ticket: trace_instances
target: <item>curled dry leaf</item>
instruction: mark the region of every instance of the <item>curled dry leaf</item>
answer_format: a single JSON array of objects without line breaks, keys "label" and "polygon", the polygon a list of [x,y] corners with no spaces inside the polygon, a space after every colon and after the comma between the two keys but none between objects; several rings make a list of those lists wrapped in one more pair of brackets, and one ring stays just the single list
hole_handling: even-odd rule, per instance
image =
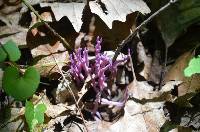
[{"label": "curled dry leaf", "polygon": [[90,1],[89,4],[90,8],[92,13],[97,14],[106,24],[111,30],[112,26],[112,22],[115,20],[116,20],[124,22],[126,21],[126,16],[131,13],[138,11],[144,14],[150,13],[150,10],[146,4],[146,3],[141,0],[133,0],[135,1],[129,0],[101,0],[101,2],[94,1]]}]

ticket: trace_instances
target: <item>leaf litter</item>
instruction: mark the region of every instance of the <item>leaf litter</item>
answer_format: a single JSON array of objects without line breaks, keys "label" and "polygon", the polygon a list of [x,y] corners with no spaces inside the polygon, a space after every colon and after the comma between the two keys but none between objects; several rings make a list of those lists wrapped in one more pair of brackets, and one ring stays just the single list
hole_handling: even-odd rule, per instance
[{"label": "leaf litter", "polygon": [[[144,63],[144,67],[140,75],[144,77],[147,81],[137,81],[135,77],[133,82],[129,84],[128,88],[129,92],[129,98],[126,103],[119,118],[111,122],[99,120],[93,121],[87,120],[87,126],[90,131],[105,131],[109,132],[118,131],[118,132],[125,131],[139,131],[143,132],[152,131],[159,131],[168,120],[163,110],[166,105],[166,101],[177,103],[177,97],[172,94],[172,92],[181,86],[185,80],[180,78],[183,78],[180,68],[175,69],[175,73],[180,72],[177,74],[179,79],[175,79],[170,77],[160,91],[155,91],[154,87],[149,84],[148,81],[150,69],[152,65],[152,60],[151,56],[147,54],[141,42],[137,50],[138,58],[137,63]],[[45,94],[36,98],[35,101],[44,103],[47,107],[47,110],[45,114],[45,131],[85,131],[83,123],[80,118],[74,103],[68,100],[73,100],[62,81],[60,81],[57,87],[54,87],[54,92],[46,86],[45,90],[53,92],[53,98],[44,92]],[[127,14],[138,11],[144,14],[149,13],[149,9],[143,1],[137,0],[138,3],[133,6],[131,11],[124,11],[125,8],[120,8],[125,14],[119,14],[117,9],[116,2],[111,0],[107,1],[100,1],[103,3],[98,3],[95,1],[90,1],[91,13],[97,14],[95,21],[97,25],[94,27],[99,28],[98,24],[106,27],[113,28],[113,34],[117,31],[114,25],[117,20],[122,22],[126,21]],[[56,39],[53,44],[45,43],[38,46],[30,45],[32,54],[33,57],[46,56],[46,60],[39,60],[36,65],[35,65],[42,75],[48,78],[48,75],[58,71],[57,67],[52,55],[60,62],[58,65],[61,67],[65,66],[68,62],[68,53],[63,45]],[[57,22],[61,21],[67,16],[70,22],[70,28],[76,30],[71,30],[75,36],[71,40],[73,44],[78,33],[84,24],[81,20],[83,8],[83,2],[81,8],[70,9],[70,11],[79,12],[77,17],[70,16],[57,10],[72,5],[76,6],[77,3],[47,3],[39,1],[35,1],[34,5],[40,3],[42,9],[43,8],[50,6]],[[24,121],[23,116],[23,109],[15,108],[22,111],[16,113],[21,113],[20,117],[15,120],[11,120],[7,125],[7,130],[17,130],[21,123],[14,123],[17,119]],[[8,38],[13,37],[14,41],[19,41],[19,44],[23,44],[27,43],[24,36],[27,35],[15,36],[18,35],[18,31],[10,29]],[[31,29],[32,35],[48,36],[40,30],[41,26]],[[51,21],[54,19],[51,15],[43,13],[45,20]],[[76,98],[82,98],[87,91],[85,88],[82,92],[78,91],[80,95],[76,95]],[[187,97],[183,97],[183,101],[188,100],[196,96],[192,96]],[[114,36],[110,35],[105,39],[113,41]],[[78,93],[76,86],[72,85],[74,93]],[[184,93],[180,92],[178,94],[179,96],[192,91],[187,90]],[[125,1],[125,3],[129,5],[135,3],[130,1]],[[168,75],[170,76],[177,75],[172,72]],[[19,129],[25,129],[24,125],[22,122],[22,127]],[[176,62],[175,67],[180,65],[182,68],[182,64],[177,64]],[[187,126],[183,120],[182,126]],[[109,42],[109,44],[104,44],[109,46],[113,42]],[[101,9],[103,4],[106,9]],[[26,28],[24,34],[26,34],[28,30]],[[184,66],[189,63],[184,62]],[[93,44],[92,39],[89,43]],[[114,16],[118,18],[113,18],[110,16]],[[37,20],[31,24],[31,27]],[[104,34],[101,28],[100,32]],[[94,33],[92,37],[96,38]],[[199,83],[197,78],[197,80],[195,84]],[[111,31],[106,28],[107,32]],[[46,65],[47,69],[43,69]],[[33,14],[31,19],[34,19]],[[105,24],[100,24],[105,21]],[[111,46],[113,48],[106,48],[109,49],[115,49]],[[95,11],[92,9],[99,9]],[[101,18],[103,21],[99,22]],[[17,40],[18,37],[22,39]],[[62,52],[57,54],[60,50]],[[44,93],[40,91],[39,94]],[[51,103],[53,99],[55,102]],[[113,14],[118,14],[120,15],[112,15]],[[99,31],[98,29],[93,32]],[[8,128],[12,125],[11,129]],[[97,16],[100,16],[99,20]],[[0,29],[4,29],[1,26]],[[50,61],[51,65],[48,65]],[[179,77],[180,73],[182,77]],[[33,98],[32,97],[34,103],[34,96]],[[198,128],[198,126],[194,128]],[[169,81],[174,80],[176,81]]]}]

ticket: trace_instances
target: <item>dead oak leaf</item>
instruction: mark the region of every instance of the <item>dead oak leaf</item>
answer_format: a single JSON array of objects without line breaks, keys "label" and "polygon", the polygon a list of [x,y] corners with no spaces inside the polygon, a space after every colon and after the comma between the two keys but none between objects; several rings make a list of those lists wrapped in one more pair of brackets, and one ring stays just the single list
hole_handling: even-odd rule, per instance
[{"label": "dead oak leaf", "polygon": [[62,17],[67,16],[70,21],[72,24],[76,32],[79,32],[81,28],[82,24],[83,23],[81,19],[82,17],[82,12],[84,8],[85,4],[83,3],[58,3],[54,2],[56,3],[40,3],[41,8],[42,7],[46,7],[50,6],[54,14],[57,21],[59,21]]},{"label": "dead oak leaf", "polygon": [[124,22],[126,21],[126,16],[131,13],[138,11],[144,14],[150,13],[150,10],[146,4],[146,3],[141,0],[101,0],[101,2],[94,1],[90,1],[89,4],[90,8],[92,13],[97,14],[106,24],[111,30],[112,28],[112,23],[115,19],[116,20]]}]

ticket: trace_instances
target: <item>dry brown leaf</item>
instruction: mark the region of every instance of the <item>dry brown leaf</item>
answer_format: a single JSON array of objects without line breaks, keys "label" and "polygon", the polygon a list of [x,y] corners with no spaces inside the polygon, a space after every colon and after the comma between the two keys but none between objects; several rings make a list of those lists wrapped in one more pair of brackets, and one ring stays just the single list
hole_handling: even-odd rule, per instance
[{"label": "dry brown leaf", "polygon": [[[22,131],[24,124],[25,121],[21,115],[21,111],[24,111],[23,108],[8,108],[6,109],[1,111],[0,124],[0,131],[2,132],[6,132],[6,131],[10,132],[19,131],[21,130]],[[3,116],[4,115],[6,116]]]},{"label": "dry brown leaf", "polygon": [[141,41],[139,43],[138,41],[137,47],[138,59],[139,63],[144,63],[144,67],[142,71],[140,72],[140,76],[141,75],[146,79],[150,78],[149,77],[149,74],[151,69],[152,61],[152,57],[149,55],[147,55],[144,47]]},{"label": "dry brown leaf", "polygon": [[56,44],[52,46],[48,44],[42,45],[39,46],[31,50],[33,56],[35,60],[37,56],[38,59],[40,59],[34,67],[36,67],[38,71],[39,71],[41,76],[45,76],[47,77],[53,73],[57,72],[58,74],[59,72],[59,70],[54,58],[58,61],[58,65],[61,67],[67,64],[69,60],[69,56],[68,53],[63,45],[58,40]]},{"label": "dry brown leaf", "polygon": [[1,3],[0,7],[1,5],[0,11],[1,16],[0,14],[1,17],[3,13],[3,15],[12,14],[13,12],[17,12],[19,8],[20,9],[22,6],[22,5],[20,1],[16,0],[17,1],[8,1],[7,3],[5,2],[1,2],[0,5]]},{"label": "dry brown leaf", "polygon": [[165,78],[165,82],[167,82],[171,80],[174,80],[183,81],[185,77],[184,76],[183,70],[184,72],[184,70],[187,66],[190,60],[193,56],[194,55],[190,52],[187,52],[185,53],[179,57],[173,65],[166,74]]},{"label": "dry brown leaf", "polygon": [[60,116],[61,113],[65,111],[74,111],[75,109],[75,105],[69,106],[66,104],[61,103],[54,105],[52,105],[46,95],[42,95],[38,96],[34,95],[33,99],[32,97],[32,101],[35,105],[36,102],[37,104],[44,103],[46,105],[47,109],[45,112],[46,115],[51,118],[55,118],[59,116]]},{"label": "dry brown leaf", "polygon": [[[95,14],[91,14],[90,9],[87,8],[83,10],[85,11],[84,16],[86,16],[87,17],[83,17],[84,21],[83,26],[83,31],[87,32],[88,30],[88,26],[91,22],[92,21],[91,19],[95,18],[94,25],[93,25],[95,28],[91,37],[93,37],[93,39],[92,43],[94,43],[97,37],[98,36],[102,37],[103,40],[102,45],[102,49],[103,51],[108,50],[115,50],[118,46],[118,44],[122,41],[130,34],[131,30],[134,30],[134,28],[133,28],[136,24],[137,13],[132,13],[128,15],[127,14],[126,21],[124,22],[118,21],[114,21],[113,24],[112,29],[109,29],[108,27],[100,17]],[[91,36],[87,34],[86,34],[86,36]],[[91,18],[88,16],[92,16]],[[88,14],[90,15],[87,15]]]},{"label": "dry brown leaf", "polygon": [[[170,81],[164,86],[163,87],[161,91],[153,91],[153,87],[148,84],[147,82],[143,82],[131,83],[129,86],[129,93],[136,99],[131,99],[126,102],[124,115],[118,121],[114,122],[113,123],[99,120],[97,121],[88,121],[86,125],[89,130],[89,131],[108,132],[123,132],[121,131],[128,132],[134,131],[143,132],[159,132],[161,127],[164,123],[166,120],[163,109],[162,108],[164,104],[164,103],[167,99],[168,101],[172,99],[172,97],[170,93],[174,86],[179,84],[182,82],[176,81]],[[48,131],[55,130],[55,124],[57,124],[61,123],[63,129],[69,130],[73,132],[78,131],[85,131],[83,128],[83,124],[79,124],[80,128],[79,129],[73,128],[68,127],[68,125],[63,125],[62,123],[67,119],[69,115],[65,115],[67,116],[61,116],[51,120],[48,124],[48,128],[45,130]]]},{"label": "dry brown leaf", "polygon": [[196,74],[189,78],[184,76],[183,70],[184,72],[184,70],[187,66],[190,60],[194,55],[193,52],[187,52],[185,53],[179,57],[173,65],[166,74],[165,78],[165,82],[172,80],[183,81],[183,82],[178,88],[178,96],[181,96],[189,92],[194,92],[199,89],[200,89],[200,82],[199,84],[200,79],[200,75],[198,74]]},{"label": "dry brown leaf", "polygon": [[163,87],[163,91],[153,91],[153,87],[148,84],[147,82],[143,82],[131,83],[129,86],[129,93],[132,94],[133,98],[127,101],[124,110],[125,108],[125,113],[123,117],[116,122],[115,123],[111,123],[103,121],[97,121],[93,124],[92,125],[90,121],[89,129],[94,131],[103,132],[133,132],[131,131],[138,132],[159,132],[161,127],[164,123],[166,120],[163,109],[162,108],[166,100],[171,100],[172,98],[170,94],[171,89],[173,89],[175,85],[177,85],[181,83],[177,81],[172,81],[168,83]]},{"label": "dry brown leaf", "polygon": [[[16,42],[19,46],[25,45],[26,41],[26,39],[25,37],[28,30],[29,29],[24,28],[19,25],[18,25],[21,15],[18,8],[20,7],[16,6],[18,7],[14,7],[10,6],[13,8],[10,13],[10,9],[7,10],[6,6],[5,9],[6,7],[5,11],[0,10],[0,20],[6,24],[5,26],[1,26],[0,29],[0,41],[1,43],[5,43],[7,41],[11,39]],[[15,9],[16,8],[18,9]],[[16,10],[13,10],[14,9]]]},{"label": "dry brown leaf", "polygon": [[49,117],[54,118],[58,116],[60,116],[61,113],[68,110],[69,111],[75,110],[75,107],[70,107],[65,104],[61,104],[63,103],[55,105],[46,104],[47,106],[47,111],[44,113]]},{"label": "dry brown leaf", "polygon": [[72,24],[76,32],[79,32],[81,28],[82,24],[83,23],[81,19],[82,17],[82,12],[84,8],[85,4],[83,3],[58,3],[54,2],[56,3],[40,3],[41,8],[42,7],[45,7],[50,6],[54,14],[57,21],[59,21],[62,17],[67,16],[70,21]]},{"label": "dry brown leaf", "polygon": [[106,0],[101,0],[103,6],[104,5],[105,5],[105,9],[103,10],[100,4],[95,1],[90,1],[89,4],[90,8],[92,13],[97,14],[105,23],[111,30],[112,28],[112,23],[115,19],[116,20],[124,22],[126,21],[126,16],[131,13],[138,11],[144,14],[150,13],[150,10],[146,4],[146,3],[141,0]]},{"label": "dry brown leaf", "polygon": [[1,38],[0,41],[1,43],[5,43],[9,40],[11,39],[19,46],[25,46],[26,42],[26,37],[25,37],[27,33],[27,32],[29,30],[25,29],[20,28],[22,29],[21,31],[19,30],[15,27],[16,28],[6,26],[2,27],[0,29],[0,36],[5,36]]},{"label": "dry brown leaf", "polygon": [[[75,97],[78,97],[78,91],[79,93],[77,86],[76,86],[74,81],[70,79],[72,78],[68,77],[68,75],[66,75],[66,80],[62,79],[58,85],[57,88],[55,88],[52,92],[52,94],[56,103],[66,103],[66,102],[70,104],[72,103],[72,104],[76,103],[74,101],[74,99],[69,91],[69,87],[71,88],[72,92],[73,92]],[[66,81],[67,79],[67,83]]]},{"label": "dry brown leaf", "polygon": [[[61,44],[60,41],[53,40],[57,43],[51,44],[44,44],[37,46],[31,43],[28,43],[29,48],[36,47],[31,50],[31,52],[33,57],[36,62],[36,64],[34,65],[40,73],[41,76],[45,76],[47,77],[56,72],[59,73],[59,70],[57,65],[55,61],[55,58],[58,62],[58,66],[59,65],[61,69],[68,61],[68,53],[62,43]],[[27,37],[34,39],[34,37],[38,35],[42,37],[45,37],[46,35],[45,33],[40,31],[37,28],[31,29]],[[47,20],[51,19],[51,15],[47,12],[45,12],[41,14],[41,16],[44,20],[49,19]],[[34,25],[39,20],[37,20],[35,15],[33,13],[32,15],[32,20],[31,25]],[[30,36],[31,34],[32,36],[32,37]]]}]

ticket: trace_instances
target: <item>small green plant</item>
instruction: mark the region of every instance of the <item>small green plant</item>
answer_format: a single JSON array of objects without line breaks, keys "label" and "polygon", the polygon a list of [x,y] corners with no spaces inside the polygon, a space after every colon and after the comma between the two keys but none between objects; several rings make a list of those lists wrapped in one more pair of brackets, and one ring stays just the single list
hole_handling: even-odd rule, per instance
[{"label": "small green plant", "polygon": [[11,40],[5,43],[6,44],[1,45],[0,50],[0,62],[3,62],[8,59],[12,65],[5,68],[2,80],[2,86],[6,93],[9,95],[13,97],[17,100],[25,100],[30,97],[34,94],[39,84],[40,80],[40,76],[36,69],[33,67],[28,67],[26,71],[24,72],[21,71],[14,62],[20,59],[21,53],[15,42],[14,42]]},{"label": "small green plant", "polygon": [[40,76],[39,74],[34,67],[29,67],[22,76],[19,71],[16,67],[10,66],[5,69],[2,81],[2,85],[6,93],[10,95],[16,99],[19,100],[25,100],[30,97],[34,94],[37,88],[40,81]]},{"label": "small green plant", "polygon": [[25,108],[25,117],[29,127],[30,132],[33,132],[36,125],[38,124],[42,124],[44,121],[44,114],[47,108],[46,108],[45,104],[39,104],[35,106],[34,106],[32,102],[28,101],[26,101]]},{"label": "small green plant", "polygon": [[16,45],[15,42],[14,42],[11,40],[8,41],[3,45],[0,47],[0,62],[2,62],[6,60],[7,58],[11,61],[18,61],[16,60],[20,59],[21,53],[19,49]]},{"label": "small green plant", "polygon": [[200,73],[200,55],[198,55],[198,56],[191,59],[187,68],[185,68],[184,73],[184,74],[186,77],[190,77],[194,74],[196,73]]}]

